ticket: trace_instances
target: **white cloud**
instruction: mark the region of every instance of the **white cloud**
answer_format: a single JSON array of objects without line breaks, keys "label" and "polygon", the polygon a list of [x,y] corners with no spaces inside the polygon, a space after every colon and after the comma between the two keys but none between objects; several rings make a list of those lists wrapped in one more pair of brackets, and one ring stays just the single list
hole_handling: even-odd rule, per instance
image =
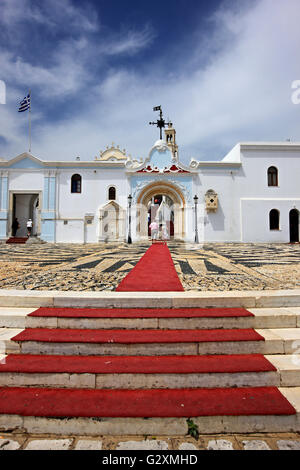
[{"label": "white cloud", "polygon": [[[243,3],[247,7],[221,8],[209,21],[214,28],[207,32],[205,42],[200,34],[188,50],[186,44],[183,51],[178,43],[176,64],[157,60],[144,66],[142,72],[138,67],[110,66],[105,63],[105,55],[133,53],[150,44],[152,39],[151,30],[141,29],[140,33],[128,31],[126,36],[111,35],[108,41],[100,44],[89,37],[83,36],[74,42],[67,41],[55,51],[53,65],[41,67],[27,63],[19,69],[38,84],[44,84],[47,92],[55,99],[56,92],[63,96],[81,93],[80,110],[63,122],[39,125],[36,121],[33,130],[33,153],[43,159],[74,159],[78,154],[84,159],[91,159],[102,149],[113,141],[126,148],[135,157],[145,157],[158,134],[158,130],[149,126],[148,122],[157,116],[151,111],[153,106],[162,105],[166,117],[170,117],[176,129],[181,155],[186,162],[192,157],[207,159],[221,157],[240,140],[300,140],[299,114],[300,106],[293,105],[291,98],[291,83],[300,77],[299,50],[300,39],[299,20],[300,6],[298,0],[273,1],[261,0],[256,2]],[[20,137],[14,138],[14,132],[21,132],[26,143],[26,132],[13,123],[16,118],[9,117],[10,125],[3,124],[11,140],[7,147],[3,147],[11,157],[24,150],[20,148]],[[11,75],[15,73],[20,86],[22,78],[12,57],[7,52],[0,60]],[[89,60],[103,61],[105,72],[100,75],[88,67]],[[199,62],[204,44],[210,52],[204,66]]]},{"label": "white cloud", "polygon": [[109,55],[119,55],[126,54],[133,55],[146,47],[152,42],[155,35],[153,29],[148,25],[146,25],[143,30],[139,31],[129,30],[125,31],[119,35],[119,38],[115,39],[108,40],[105,46],[105,52]]},{"label": "white cloud", "polygon": [[[0,0],[1,13],[0,22],[3,26],[11,30],[12,27],[22,23],[30,22],[33,26],[35,23],[54,28],[62,26],[60,25],[68,26],[68,29],[76,29],[87,32],[96,32],[99,28],[99,20],[96,12],[89,3],[86,8],[75,7],[70,0],[48,0],[35,4],[30,0]],[[14,33],[18,34],[17,29]]]}]

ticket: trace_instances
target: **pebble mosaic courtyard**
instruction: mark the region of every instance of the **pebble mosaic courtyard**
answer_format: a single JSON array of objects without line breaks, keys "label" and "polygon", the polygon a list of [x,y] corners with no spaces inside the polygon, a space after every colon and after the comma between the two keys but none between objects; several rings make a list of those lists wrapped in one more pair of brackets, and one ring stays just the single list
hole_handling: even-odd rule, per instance
[{"label": "pebble mosaic courtyard", "polygon": [[[22,245],[14,245],[0,244],[0,289],[82,291],[114,291],[121,281],[137,263],[150,245],[150,242],[129,245],[112,243],[88,245],[33,243]],[[296,289],[300,287],[300,244],[257,244],[219,243],[199,245],[169,242],[168,244],[177,273],[185,290],[203,291],[258,290]]]}]

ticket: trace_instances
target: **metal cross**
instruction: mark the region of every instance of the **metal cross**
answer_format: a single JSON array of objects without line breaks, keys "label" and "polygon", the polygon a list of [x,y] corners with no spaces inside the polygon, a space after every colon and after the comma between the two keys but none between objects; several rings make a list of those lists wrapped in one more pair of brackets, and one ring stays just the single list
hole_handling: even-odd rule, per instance
[{"label": "metal cross", "polygon": [[172,126],[172,123],[170,122],[166,123],[163,117],[161,106],[157,106],[153,108],[153,111],[158,111],[160,112],[160,116],[158,120],[155,122],[149,122],[150,125],[156,125],[160,130],[160,140],[162,140],[162,128],[164,128],[166,124]]}]

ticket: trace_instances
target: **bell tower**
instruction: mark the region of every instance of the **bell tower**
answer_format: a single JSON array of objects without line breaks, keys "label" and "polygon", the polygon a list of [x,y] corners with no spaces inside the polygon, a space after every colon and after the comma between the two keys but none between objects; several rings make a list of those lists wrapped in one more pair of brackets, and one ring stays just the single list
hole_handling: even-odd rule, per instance
[{"label": "bell tower", "polygon": [[168,123],[168,127],[165,131],[165,137],[167,146],[168,146],[172,153],[173,157],[173,158],[177,159],[178,150],[178,146],[176,143],[176,131],[173,127],[172,123]]}]

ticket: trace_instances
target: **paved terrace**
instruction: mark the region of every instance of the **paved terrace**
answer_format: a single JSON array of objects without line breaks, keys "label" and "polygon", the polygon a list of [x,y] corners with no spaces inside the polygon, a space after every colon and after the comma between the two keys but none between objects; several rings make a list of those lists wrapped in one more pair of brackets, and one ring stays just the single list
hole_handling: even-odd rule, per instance
[{"label": "paved terrace", "polygon": [[[80,291],[113,291],[129,271],[133,268],[150,245],[150,243],[126,244],[118,244],[114,243],[89,245],[33,243],[22,245],[8,245],[0,242],[0,289],[41,290]],[[300,285],[300,244],[255,244],[221,243],[200,245],[169,242],[169,246],[176,269],[185,290],[202,291],[228,291],[297,289]]]}]

